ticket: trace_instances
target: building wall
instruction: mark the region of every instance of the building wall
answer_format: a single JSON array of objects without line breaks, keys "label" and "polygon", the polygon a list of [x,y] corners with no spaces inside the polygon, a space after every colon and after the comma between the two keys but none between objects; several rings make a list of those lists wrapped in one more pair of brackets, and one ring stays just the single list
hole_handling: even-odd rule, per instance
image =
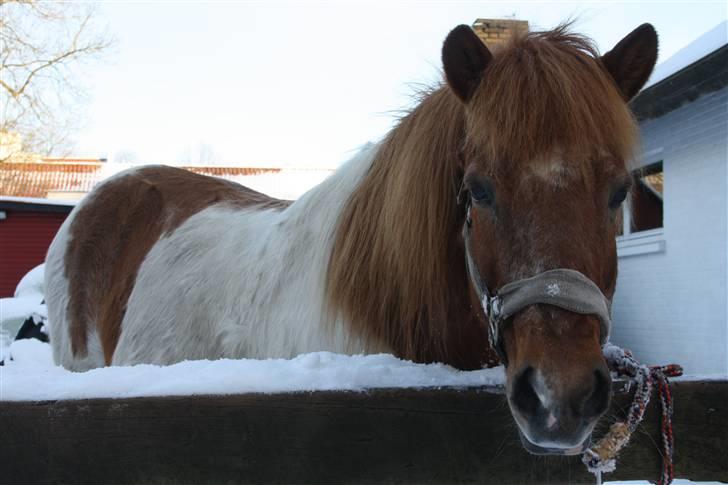
[{"label": "building wall", "polygon": [[36,266],[44,262],[47,250],[54,236],[67,216],[66,213],[51,213],[36,211],[3,210],[7,217],[0,221],[0,297],[11,297],[19,281],[25,274]]},{"label": "building wall", "polygon": [[494,47],[504,45],[514,34],[526,34],[529,30],[529,26],[528,21],[524,21],[512,19],[477,19],[472,26],[479,38],[485,42],[488,47]]},{"label": "building wall", "polygon": [[[619,280],[613,306],[614,327],[611,340],[618,345],[632,349],[641,361],[651,364],[676,362],[682,364],[687,374],[715,374],[728,375],[728,320],[726,274],[727,269],[728,173],[728,87],[704,96],[661,117],[641,123],[643,158],[640,163],[647,164],[662,160],[664,172],[664,230],[642,240],[646,243],[639,246],[639,238],[619,242],[620,253],[634,253],[619,258]],[[640,250],[653,251],[638,255]]]}]

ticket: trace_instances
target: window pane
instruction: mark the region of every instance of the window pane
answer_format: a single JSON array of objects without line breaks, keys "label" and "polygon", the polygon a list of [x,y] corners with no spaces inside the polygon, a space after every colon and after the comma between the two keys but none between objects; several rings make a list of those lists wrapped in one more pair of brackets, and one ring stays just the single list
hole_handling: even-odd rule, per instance
[{"label": "window pane", "polygon": [[623,204],[618,210],[616,214],[615,221],[615,222],[617,229],[617,236],[619,236],[623,235],[624,229],[624,212],[625,208]]},{"label": "window pane", "polygon": [[662,161],[654,164],[647,166],[635,172],[635,189],[631,200],[632,214],[632,232],[644,231],[663,227],[663,166]]}]

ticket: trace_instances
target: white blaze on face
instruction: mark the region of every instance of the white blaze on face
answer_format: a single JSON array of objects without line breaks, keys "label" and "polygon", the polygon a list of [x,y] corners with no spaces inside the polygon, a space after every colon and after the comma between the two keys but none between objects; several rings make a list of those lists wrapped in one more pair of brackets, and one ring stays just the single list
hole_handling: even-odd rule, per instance
[{"label": "white blaze on face", "polygon": [[533,388],[543,407],[548,410],[551,410],[552,406],[553,398],[553,394],[540,370],[537,370],[533,376],[533,380],[532,384]]},{"label": "white blaze on face", "polygon": [[527,174],[540,181],[555,187],[564,187],[578,175],[572,168],[569,168],[561,156],[555,156],[548,160],[540,159],[536,159],[529,164]]}]

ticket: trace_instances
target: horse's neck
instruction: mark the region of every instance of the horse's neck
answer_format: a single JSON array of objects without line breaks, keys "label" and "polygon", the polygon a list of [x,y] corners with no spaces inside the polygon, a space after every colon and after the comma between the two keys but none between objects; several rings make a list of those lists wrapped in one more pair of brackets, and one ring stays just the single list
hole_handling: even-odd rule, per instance
[{"label": "horse's neck", "polygon": [[[290,357],[301,353],[324,350],[345,353],[373,352],[387,350],[375,347],[360,339],[352,338],[343,321],[334,322],[328,310],[325,294],[325,278],[339,217],[348,200],[368,171],[378,147],[372,145],[366,147],[320,184],[307,192],[290,206],[268,220],[260,235],[265,241],[265,250],[255,265],[264,276],[258,285],[245,291],[254,292],[261,288],[271,291],[264,303],[243,309],[250,314],[246,320],[271,322],[264,345],[256,351],[255,357]],[[243,350],[234,354],[243,355]]]},{"label": "horse's neck", "polygon": [[431,94],[389,134],[379,148],[368,171],[343,208],[335,233],[328,273],[327,294],[334,309],[345,315],[354,332],[366,339],[382,342],[399,356],[421,361],[442,360],[466,367],[477,366],[479,362],[456,362],[457,355],[463,355],[462,346],[480,331],[466,322],[472,320],[462,244],[458,236],[464,218],[457,206],[456,197],[461,169],[457,155],[464,136],[464,115],[462,106],[449,91],[440,89]]}]

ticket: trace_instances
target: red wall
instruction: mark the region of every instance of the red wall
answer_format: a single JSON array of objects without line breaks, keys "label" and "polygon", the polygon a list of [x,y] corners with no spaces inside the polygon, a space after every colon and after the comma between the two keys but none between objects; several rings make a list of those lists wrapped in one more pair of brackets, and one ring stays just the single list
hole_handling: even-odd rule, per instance
[{"label": "red wall", "polygon": [[54,236],[67,216],[65,213],[50,213],[38,211],[21,211],[10,209],[4,209],[6,216],[5,220],[0,220],[0,297],[7,297],[12,296],[19,280],[29,271],[36,266],[44,262],[47,250]]}]

